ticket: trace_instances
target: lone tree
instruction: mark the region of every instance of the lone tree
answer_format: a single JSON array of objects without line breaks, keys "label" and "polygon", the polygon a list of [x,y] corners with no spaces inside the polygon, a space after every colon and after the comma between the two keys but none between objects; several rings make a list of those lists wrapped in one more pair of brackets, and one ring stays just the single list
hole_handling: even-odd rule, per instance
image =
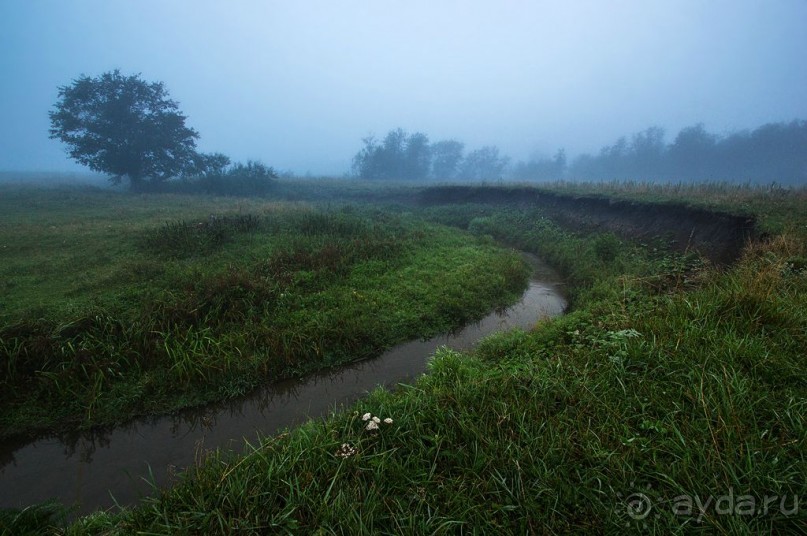
[{"label": "lone tree", "polygon": [[65,143],[72,158],[93,170],[111,175],[110,180],[117,185],[125,177],[129,179],[132,190],[141,190],[194,168],[198,159],[194,146],[199,133],[185,125],[185,116],[179,112],[177,103],[170,98],[162,82],[149,83],[141,79],[139,75],[125,76],[115,69],[96,78],[82,76],[70,85],[59,87],[59,99],[50,115],[51,124],[50,137]]}]

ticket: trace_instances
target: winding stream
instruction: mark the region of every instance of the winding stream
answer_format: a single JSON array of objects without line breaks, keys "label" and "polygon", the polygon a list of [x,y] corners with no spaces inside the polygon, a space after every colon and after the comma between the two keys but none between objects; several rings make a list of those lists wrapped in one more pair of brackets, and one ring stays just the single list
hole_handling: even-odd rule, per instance
[{"label": "winding stream", "polygon": [[311,418],[321,417],[340,405],[349,404],[380,384],[389,387],[411,380],[425,371],[427,361],[437,348],[444,345],[457,349],[469,349],[480,339],[492,333],[517,327],[529,329],[542,319],[562,314],[567,305],[560,290],[561,282],[557,274],[534,256],[526,256],[535,269],[529,286],[519,302],[503,311],[492,313],[480,321],[457,332],[423,341],[418,340],[396,346],[377,358],[314,374],[302,379],[274,383],[245,397],[165,416],[138,419],[126,425],[105,431],[44,438],[25,444],[0,443],[0,507],[22,507],[53,498],[67,505],[77,504],[79,515],[118,504],[127,505],[152,492],[149,478],[161,486],[172,483],[174,473],[191,464],[202,449],[225,448],[240,450],[245,439],[254,443],[258,434],[268,435]]}]

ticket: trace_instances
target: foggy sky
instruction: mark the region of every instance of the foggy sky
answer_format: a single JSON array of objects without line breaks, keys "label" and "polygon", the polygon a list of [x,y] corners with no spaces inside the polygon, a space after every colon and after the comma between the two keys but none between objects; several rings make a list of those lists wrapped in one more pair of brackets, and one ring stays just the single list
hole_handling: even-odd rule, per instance
[{"label": "foggy sky", "polygon": [[60,142],[48,138],[49,116],[59,88],[82,74],[95,76],[118,67],[124,74],[142,73],[144,80],[162,81],[200,135],[199,150],[223,152],[235,160],[257,159],[284,171],[338,174],[345,173],[364,136],[372,132],[380,137],[395,127],[427,133],[432,141],[453,137],[466,143],[466,151],[491,143],[518,161],[534,154],[550,155],[563,146],[569,155],[595,151],[619,137],[656,124],[667,129],[668,142],[683,127],[702,121],[709,131],[721,133],[807,116],[807,0],[522,1],[428,0],[216,1],[186,0],[0,0],[0,170],[84,170],[69,160]]}]

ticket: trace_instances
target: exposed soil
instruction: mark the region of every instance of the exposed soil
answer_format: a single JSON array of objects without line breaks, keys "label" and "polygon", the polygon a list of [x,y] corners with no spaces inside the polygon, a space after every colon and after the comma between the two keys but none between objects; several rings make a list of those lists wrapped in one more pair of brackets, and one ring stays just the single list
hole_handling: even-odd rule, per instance
[{"label": "exposed soil", "polygon": [[737,215],[674,204],[643,203],[589,196],[572,196],[543,191],[529,186],[438,186],[425,189],[419,193],[418,202],[424,205],[459,203],[491,203],[524,206],[537,206],[561,226],[577,231],[610,231],[623,237],[642,240],[661,238],[677,251],[696,250],[716,264],[725,265],[737,260],[743,248],[748,241],[758,237],[755,218],[747,215]]}]

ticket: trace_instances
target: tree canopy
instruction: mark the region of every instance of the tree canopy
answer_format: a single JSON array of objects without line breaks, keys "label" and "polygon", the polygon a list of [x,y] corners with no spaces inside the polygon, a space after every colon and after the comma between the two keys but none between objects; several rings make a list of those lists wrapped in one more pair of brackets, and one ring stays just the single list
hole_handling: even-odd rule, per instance
[{"label": "tree canopy", "polygon": [[353,170],[360,178],[386,179],[425,179],[429,173],[431,162],[431,152],[428,137],[422,133],[409,134],[402,129],[398,128],[389,132],[380,144],[372,135],[363,139],[364,147],[353,157]]},{"label": "tree canopy", "polygon": [[500,156],[499,149],[495,146],[486,146],[470,152],[462,162],[458,173],[460,178],[471,180],[477,180],[500,179],[509,162],[509,158],[505,156]]},{"label": "tree canopy", "polygon": [[456,178],[477,180],[496,179],[500,178],[509,161],[508,157],[500,156],[498,148],[494,146],[487,146],[473,151],[463,158],[464,144],[455,140],[446,140],[430,143],[427,135],[419,132],[409,134],[401,128],[391,130],[380,143],[372,135],[363,139],[364,146],[353,158],[353,172],[358,177],[372,179],[391,179],[420,180],[428,178],[447,180]]},{"label": "tree canopy", "polygon": [[82,76],[69,85],[60,87],[58,100],[50,114],[50,137],[66,143],[69,154],[73,159],[95,171],[109,174],[113,183],[119,183],[124,177],[129,179],[133,189],[140,189],[148,183],[160,182],[193,169],[199,164],[194,145],[199,133],[185,125],[186,116],[179,112],[177,103],[170,98],[162,82],[146,82],[138,75],[126,76],[115,70],[96,77]]},{"label": "tree canopy", "polygon": [[443,140],[432,145],[432,154],[433,158],[432,165],[432,172],[434,177],[446,180],[454,178],[458,169],[459,165],[463,158],[464,144],[456,140]]},{"label": "tree canopy", "polygon": [[701,123],[682,129],[671,144],[665,144],[663,128],[652,127],[633,135],[629,142],[626,137],[619,138],[613,145],[603,147],[598,155],[579,155],[569,168],[568,176],[579,179],[592,180],[630,179],[639,180],[716,180],[765,182],[774,181],[784,184],[804,184],[807,179],[807,121],[795,120],[787,123],[767,123],[751,131],[741,131],[721,136],[709,133]]}]

